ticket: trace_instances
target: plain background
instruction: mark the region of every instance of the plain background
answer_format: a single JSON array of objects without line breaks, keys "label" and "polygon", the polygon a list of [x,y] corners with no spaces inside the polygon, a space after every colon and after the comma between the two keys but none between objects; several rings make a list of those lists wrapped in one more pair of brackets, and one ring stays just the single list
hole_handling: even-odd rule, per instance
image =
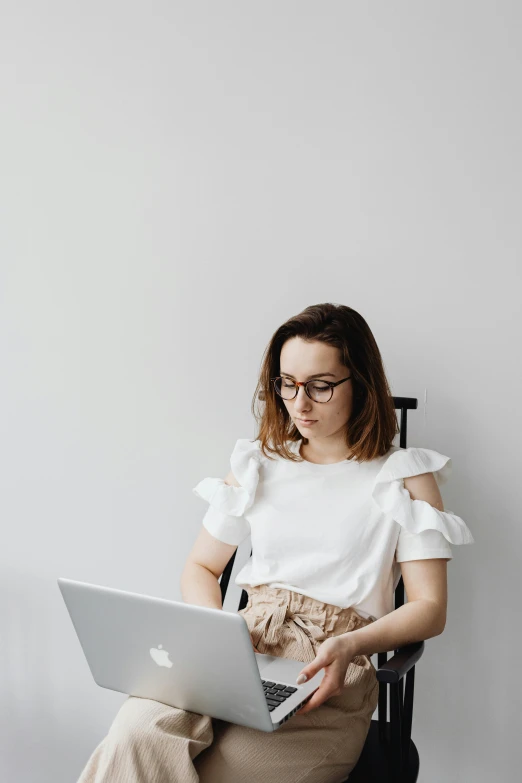
[{"label": "plain background", "polygon": [[519,769],[520,693],[515,667],[520,647],[520,415],[521,95],[520,4],[513,2],[197,2],[19,1],[1,3],[0,244],[1,435],[0,778],[7,783],[71,783],[105,734],[126,696],[99,688],[93,681],[55,580],[61,576],[180,601],[179,577],[207,506],[191,490],[205,476],[225,477],[236,438],[257,435],[250,407],[265,346],[280,323],[310,304],[334,300],[357,309],[369,323],[381,350],[393,394],[418,397],[419,409],[410,414],[408,445],[434,449],[453,458],[453,476],[443,490],[445,507],[465,519],[477,543],[454,548],[449,570],[449,605],[446,632],[428,642],[417,672],[413,734],[421,756],[420,783],[466,780],[511,783]]}]

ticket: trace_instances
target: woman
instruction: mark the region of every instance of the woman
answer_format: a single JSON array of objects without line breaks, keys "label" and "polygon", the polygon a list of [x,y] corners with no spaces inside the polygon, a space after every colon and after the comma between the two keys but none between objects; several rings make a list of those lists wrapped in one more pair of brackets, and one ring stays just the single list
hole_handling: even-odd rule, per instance
[{"label": "woman", "polygon": [[[238,439],[231,456],[231,471],[225,479],[205,478],[192,490],[210,504],[180,580],[183,598],[186,603],[222,608],[219,578],[239,543],[251,534],[253,555],[234,581],[248,591],[248,603],[242,611],[256,651],[301,660],[303,676],[311,677],[324,667],[325,675],[318,690],[296,715],[271,734],[171,707],[153,700],[129,697],[121,707],[106,737],[91,755],[78,783],[276,783],[331,783],[345,780],[360,756],[378,700],[378,683],[370,655],[439,635],[445,627],[447,596],[447,562],[452,556],[450,544],[474,543],[464,520],[444,509],[438,485],[447,480],[451,467],[451,459],[427,448],[401,449],[391,444],[398,430],[393,400],[374,336],[362,316],[349,307],[327,303],[309,307],[277,329],[267,348],[254,398],[265,402],[261,412],[252,410],[260,423],[257,440]],[[408,603],[393,611],[393,593],[402,573]]]}]

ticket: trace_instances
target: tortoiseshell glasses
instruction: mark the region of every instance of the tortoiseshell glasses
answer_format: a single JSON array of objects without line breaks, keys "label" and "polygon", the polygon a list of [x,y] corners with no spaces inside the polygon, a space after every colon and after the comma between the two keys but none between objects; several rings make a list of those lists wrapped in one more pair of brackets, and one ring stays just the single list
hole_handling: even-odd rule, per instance
[{"label": "tortoiseshell glasses", "polygon": [[337,382],[324,381],[322,380],[312,380],[305,382],[295,381],[287,377],[278,377],[269,379],[273,382],[275,390],[279,396],[286,400],[293,400],[297,395],[299,386],[304,386],[307,396],[314,401],[321,403],[329,402],[332,397],[334,388],[352,377],[351,375]]}]

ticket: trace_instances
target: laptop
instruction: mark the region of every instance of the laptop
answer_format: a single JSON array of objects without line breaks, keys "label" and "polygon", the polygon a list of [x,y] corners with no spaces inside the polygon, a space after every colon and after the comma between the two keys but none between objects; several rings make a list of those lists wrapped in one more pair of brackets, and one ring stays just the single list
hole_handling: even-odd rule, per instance
[{"label": "laptop", "polygon": [[99,686],[134,696],[156,700],[174,707],[268,732],[275,731],[309,700],[324,676],[323,669],[303,685],[296,685],[296,678],[305,664],[299,661],[255,652],[246,621],[241,614],[168,600],[58,577],[57,582],[94,679]]}]

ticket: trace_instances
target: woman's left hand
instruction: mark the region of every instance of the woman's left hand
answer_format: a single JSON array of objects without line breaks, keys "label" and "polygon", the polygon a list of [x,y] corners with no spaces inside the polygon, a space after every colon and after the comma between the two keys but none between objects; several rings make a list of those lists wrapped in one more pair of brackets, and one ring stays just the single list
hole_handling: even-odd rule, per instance
[{"label": "woman's left hand", "polygon": [[350,663],[357,654],[354,643],[350,638],[350,632],[340,636],[327,638],[320,646],[315,659],[304,667],[299,675],[306,674],[306,682],[324,667],[325,674],[318,689],[313,694],[309,700],[295,715],[305,714],[316,708],[328,699],[334,696],[340,695],[343,689],[347,670]]}]

